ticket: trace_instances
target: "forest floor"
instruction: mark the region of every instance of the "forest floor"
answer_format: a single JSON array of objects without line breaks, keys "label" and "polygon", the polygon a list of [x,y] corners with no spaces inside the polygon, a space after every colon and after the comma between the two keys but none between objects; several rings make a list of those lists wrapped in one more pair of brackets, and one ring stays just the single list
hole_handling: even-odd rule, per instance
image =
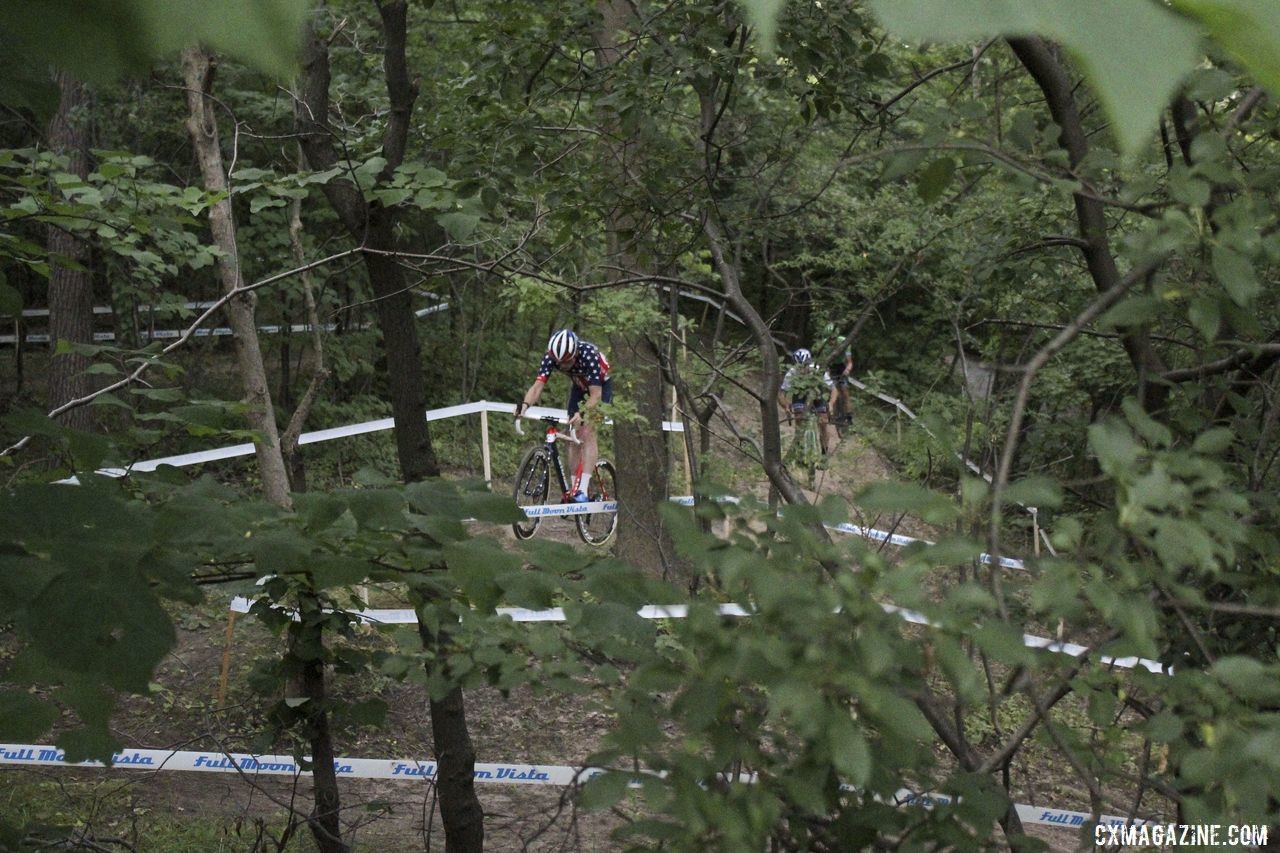
[{"label": "forest floor", "polygon": [[[139,850],[310,850],[313,844],[303,827],[282,847],[277,844],[291,808],[305,815],[310,803],[310,783],[242,778],[221,774],[125,770],[5,769],[0,818],[13,824],[26,818],[83,827],[98,838],[119,838]],[[250,738],[262,724],[266,703],[247,686],[253,665],[276,651],[281,641],[248,617],[237,620],[231,651],[231,692],[221,704],[215,699],[230,596],[212,594],[204,605],[178,613],[179,644],[157,672],[152,696],[124,699],[112,729],[126,747],[246,751]],[[608,716],[590,697],[521,689],[505,697],[490,688],[467,693],[468,721],[479,761],[578,766],[585,762],[609,727]],[[608,835],[626,820],[625,812],[579,813],[559,788],[484,784],[477,786],[486,814],[486,847],[492,850],[604,850],[620,848]],[[425,782],[347,779],[342,782],[344,815],[358,849],[409,850],[444,849],[432,788]],[[340,755],[370,758],[421,758],[433,755],[428,712],[421,686],[383,678],[358,685],[335,676],[332,689],[345,698],[381,697],[390,708],[387,724],[342,741]],[[866,484],[892,476],[892,465],[868,443],[852,435],[835,449],[816,495],[851,496]],[[1060,765],[1044,764],[1033,744],[1014,767],[1014,778],[1027,780],[1017,792],[1020,802],[1087,810],[1087,800]],[[1058,850],[1076,849],[1072,831],[1036,827],[1029,830]],[[571,520],[551,519],[537,535],[575,542]],[[917,537],[938,534],[910,518],[900,520],[896,531]]]}]

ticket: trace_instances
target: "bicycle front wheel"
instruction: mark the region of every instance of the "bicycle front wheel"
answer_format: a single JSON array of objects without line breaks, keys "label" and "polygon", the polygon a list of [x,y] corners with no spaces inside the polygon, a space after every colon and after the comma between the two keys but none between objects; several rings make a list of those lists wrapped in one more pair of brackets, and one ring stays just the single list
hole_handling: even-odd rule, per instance
[{"label": "bicycle front wheel", "polygon": [[[518,507],[541,506],[547,502],[550,466],[547,452],[543,446],[536,446],[527,451],[519,467],[514,487],[513,496]],[[527,539],[533,536],[537,529],[541,519],[535,517],[516,522],[511,526],[518,539]]]},{"label": "bicycle front wheel", "polygon": [[[579,534],[583,541],[592,546],[602,546],[608,543],[616,530],[617,520],[617,512],[604,512],[575,516]],[[587,496],[589,501],[617,501],[616,480],[614,467],[608,460],[601,460],[596,463]]]}]

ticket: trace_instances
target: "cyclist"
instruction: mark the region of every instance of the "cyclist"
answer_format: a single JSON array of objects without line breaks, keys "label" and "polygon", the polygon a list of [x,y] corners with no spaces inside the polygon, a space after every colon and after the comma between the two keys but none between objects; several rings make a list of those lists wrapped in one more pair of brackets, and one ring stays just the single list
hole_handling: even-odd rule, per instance
[{"label": "cyclist", "polygon": [[569,452],[569,470],[575,473],[575,481],[566,500],[573,502],[586,502],[592,472],[598,458],[598,443],[595,429],[583,419],[583,411],[612,400],[612,387],[609,375],[610,365],[598,346],[580,339],[573,330],[563,329],[553,334],[549,341],[535,380],[526,393],[516,412],[517,418],[527,408],[537,403],[552,373],[557,370],[568,375],[571,385],[568,403],[569,427],[577,428],[580,444],[571,444]]},{"label": "cyclist", "polygon": [[818,415],[819,435],[822,453],[826,455],[833,444],[829,436],[830,425],[828,415],[830,401],[834,398],[835,384],[829,373],[819,374],[811,352],[802,347],[790,354],[794,364],[789,368],[782,381],[779,392],[779,402],[794,420],[809,410]]},{"label": "cyclist", "polygon": [[[849,379],[853,374],[853,362],[850,350],[845,350],[843,354],[834,358],[828,365],[827,374],[834,381],[828,403],[830,414],[845,423],[851,421],[851,409],[849,399]],[[843,403],[842,407],[837,405],[838,400]]]}]

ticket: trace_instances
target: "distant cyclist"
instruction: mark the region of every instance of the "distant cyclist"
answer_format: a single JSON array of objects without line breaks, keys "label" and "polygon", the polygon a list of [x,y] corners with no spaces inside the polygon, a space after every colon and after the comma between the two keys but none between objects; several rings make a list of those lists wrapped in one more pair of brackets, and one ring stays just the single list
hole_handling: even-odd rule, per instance
[{"label": "distant cyclist", "polygon": [[[850,350],[845,350],[842,354],[833,358],[828,365],[827,374],[833,381],[830,397],[828,403],[831,416],[846,422],[851,419],[851,410],[849,398],[849,379],[853,374],[853,362]],[[844,405],[837,405],[838,401]]]},{"label": "distant cyclist", "polygon": [[595,429],[583,419],[583,411],[612,400],[612,388],[609,376],[610,365],[597,345],[581,340],[571,329],[561,329],[550,338],[535,379],[517,409],[517,417],[527,408],[537,403],[552,373],[557,370],[568,375],[571,385],[567,408],[570,427],[576,427],[581,444],[571,444],[569,452],[569,467],[575,478],[573,492],[567,499],[573,502],[586,502],[591,475],[598,458],[598,442]]},{"label": "distant cyclist", "polygon": [[829,436],[830,425],[828,416],[829,404],[835,394],[834,381],[828,373],[820,373],[809,349],[800,348],[791,353],[794,364],[789,368],[782,381],[779,393],[779,401],[794,420],[810,410],[818,416],[820,444],[825,455],[833,444]]}]

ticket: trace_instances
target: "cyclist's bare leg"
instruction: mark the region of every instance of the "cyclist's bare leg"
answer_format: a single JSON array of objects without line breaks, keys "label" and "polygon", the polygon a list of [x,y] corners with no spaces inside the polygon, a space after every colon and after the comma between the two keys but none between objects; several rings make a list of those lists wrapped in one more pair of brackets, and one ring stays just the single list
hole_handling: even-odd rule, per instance
[{"label": "cyclist's bare leg", "polygon": [[584,423],[578,427],[577,435],[582,444],[574,447],[575,453],[581,463],[580,470],[574,462],[571,474],[577,479],[579,470],[583,473],[593,472],[599,455],[598,446],[598,441],[595,429],[589,425]]},{"label": "cyclist's bare leg", "polygon": [[821,449],[823,454],[827,454],[833,448],[835,443],[832,439],[831,432],[833,431],[830,423],[829,414],[825,411],[818,413],[819,437]]}]

